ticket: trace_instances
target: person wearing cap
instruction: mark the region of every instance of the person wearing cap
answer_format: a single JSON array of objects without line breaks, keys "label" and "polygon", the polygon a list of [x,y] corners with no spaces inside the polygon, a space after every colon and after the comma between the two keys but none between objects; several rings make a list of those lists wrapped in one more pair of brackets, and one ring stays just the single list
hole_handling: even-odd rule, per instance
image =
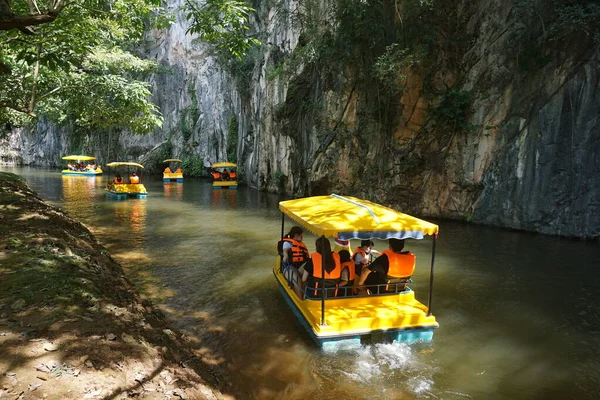
[{"label": "person wearing cap", "polygon": [[[406,283],[415,270],[416,256],[409,251],[402,251],[405,243],[405,239],[399,239],[391,238],[389,241],[389,250],[384,251],[382,255],[362,270],[358,283],[359,294],[370,293],[378,293],[382,291],[400,291],[404,290]],[[380,286],[376,287],[364,288],[370,285],[386,285],[385,290]]]}]

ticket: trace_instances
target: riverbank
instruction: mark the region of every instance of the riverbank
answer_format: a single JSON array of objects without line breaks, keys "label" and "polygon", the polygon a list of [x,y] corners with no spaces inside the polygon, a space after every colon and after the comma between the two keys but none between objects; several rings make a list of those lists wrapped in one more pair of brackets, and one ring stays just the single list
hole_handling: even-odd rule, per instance
[{"label": "riverbank", "polygon": [[171,327],[163,314],[138,295],[124,275],[122,268],[84,225],[41,200],[18,175],[0,172],[0,399],[48,398],[53,399],[120,399],[134,397],[149,399],[227,399],[232,397],[223,394],[226,384],[217,371],[202,360],[202,350],[194,348],[192,341]]}]

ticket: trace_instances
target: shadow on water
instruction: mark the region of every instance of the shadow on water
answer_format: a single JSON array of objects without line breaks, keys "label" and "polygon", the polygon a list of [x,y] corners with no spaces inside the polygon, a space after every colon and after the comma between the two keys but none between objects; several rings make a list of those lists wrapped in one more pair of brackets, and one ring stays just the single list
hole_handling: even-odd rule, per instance
[{"label": "shadow on water", "polygon": [[[600,296],[597,266],[600,255],[598,244],[441,221],[432,307],[440,325],[431,344],[377,344],[331,354],[320,352],[296,320],[279,294],[271,272],[277,239],[281,228],[277,197],[241,187],[237,190],[214,190],[207,181],[164,184],[147,176],[148,200],[108,201],[102,191],[104,178],[95,178],[95,185],[60,182],[59,175],[24,169],[15,172],[23,174],[35,191],[86,224],[124,266],[129,277],[144,294],[152,298],[203,352],[203,361],[223,369],[232,383],[232,391],[242,398],[268,399],[317,397],[327,399],[454,399],[473,398],[500,399],[563,398],[594,399],[600,397]],[[417,268],[412,286],[421,302],[427,301],[431,240],[407,242],[407,248],[418,255]],[[315,238],[309,235],[304,240],[312,252]],[[376,240],[376,248],[383,251],[387,244]]]}]

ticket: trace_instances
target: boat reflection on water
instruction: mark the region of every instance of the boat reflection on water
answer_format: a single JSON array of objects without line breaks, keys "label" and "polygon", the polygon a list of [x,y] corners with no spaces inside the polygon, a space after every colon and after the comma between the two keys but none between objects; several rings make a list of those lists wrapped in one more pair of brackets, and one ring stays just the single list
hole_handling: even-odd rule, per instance
[{"label": "boat reflection on water", "polygon": [[70,213],[88,215],[84,211],[92,209],[96,200],[95,198],[97,189],[102,187],[102,177],[98,176],[89,176],[87,177],[62,175],[62,189],[64,202],[63,202],[65,210]]},{"label": "boat reflection on water", "polygon": [[212,190],[212,207],[220,207],[225,206],[228,208],[237,208],[237,200],[238,192],[235,190]]},{"label": "boat reflection on water", "polygon": [[147,220],[147,204],[145,199],[138,199],[130,201],[114,203],[115,221],[124,229],[124,233],[128,236],[127,242],[141,245],[143,243]]},{"label": "boat reflection on water", "polygon": [[164,184],[164,189],[165,197],[168,198],[175,200],[182,200],[183,194],[183,186],[180,182],[179,184],[175,183],[168,183],[168,182]]}]

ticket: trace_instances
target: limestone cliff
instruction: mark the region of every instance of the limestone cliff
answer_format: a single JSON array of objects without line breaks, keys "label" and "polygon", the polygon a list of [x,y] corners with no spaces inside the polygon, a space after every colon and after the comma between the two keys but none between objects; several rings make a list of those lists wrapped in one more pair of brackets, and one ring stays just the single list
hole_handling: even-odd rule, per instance
[{"label": "limestone cliff", "polygon": [[[600,237],[600,195],[599,56],[597,42],[577,30],[564,33],[566,25],[556,3],[549,0],[524,1],[496,0],[433,2],[401,1],[372,4],[360,1],[343,3],[284,0],[276,3],[257,1],[253,25],[263,45],[243,61],[227,60],[185,33],[187,27],[182,18],[166,32],[149,32],[143,52],[159,61],[166,71],[153,77],[154,96],[166,120],[162,131],[143,137],[118,136],[118,145],[106,138],[96,154],[118,154],[136,158],[147,157],[158,150],[176,157],[196,157],[205,162],[224,161],[228,156],[227,145],[237,133],[237,160],[247,185],[296,197],[334,192],[368,198],[413,214],[464,219],[480,223],[569,236]],[[13,159],[20,157],[26,163],[42,164],[49,154],[66,151],[63,133],[49,127],[35,135],[13,133],[9,146]],[[407,46],[411,37],[418,38],[411,51],[389,52],[394,41]],[[383,80],[384,75],[400,88],[388,88]],[[181,1],[169,0],[170,8],[176,10]],[[377,63],[390,53],[389,64]],[[377,6],[379,14],[368,14]]]}]

